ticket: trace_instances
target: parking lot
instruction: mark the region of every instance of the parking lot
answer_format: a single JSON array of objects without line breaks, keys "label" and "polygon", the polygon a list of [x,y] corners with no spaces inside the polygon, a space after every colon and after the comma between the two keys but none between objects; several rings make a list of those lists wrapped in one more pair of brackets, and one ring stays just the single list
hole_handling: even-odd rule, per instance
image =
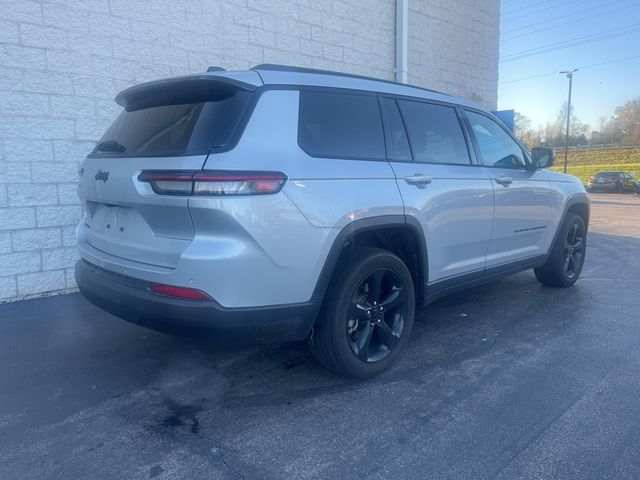
[{"label": "parking lot", "polygon": [[640,195],[592,195],[592,216],[586,265],[581,280],[570,290],[542,287],[530,271],[443,299],[420,312],[408,348],[390,372],[365,383],[336,377],[317,365],[303,343],[226,349],[156,333],[122,322],[98,310],[76,294],[0,305],[0,479],[102,478],[325,479],[356,478],[439,479],[520,478],[640,479]]}]

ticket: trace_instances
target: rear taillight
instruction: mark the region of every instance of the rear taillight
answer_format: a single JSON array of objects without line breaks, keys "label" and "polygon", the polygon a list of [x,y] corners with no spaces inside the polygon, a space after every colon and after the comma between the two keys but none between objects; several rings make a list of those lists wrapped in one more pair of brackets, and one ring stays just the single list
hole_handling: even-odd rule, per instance
[{"label": "rear taillight", "polygon": [[278,172],[242,172],[220,171],[143,171],[138,177],[139,181],[149,183],[156,194],[171,195],[194,195],[217,196],[253,195],[272,194],[280,191],[288,178],[283,174]]},{"label": "rear taillight", "polygon": [[139,180],[150,184],[155,193],[171,195],[191,195],[193,188],[193,180],[194,172],[179,172],[143,171],[138,177]]},{"label": "rear taillight", "polygon": [[194,174],[193,195],[244,195],[267,194],[278,193],[286,181],[286,175],[279,173],[236,173],[232,174],[228,173],[203,172]]},{"label": "rear taillight", "polygon": [[191,300],[208,301],[212,300],[210,296],[200,290],[183,287],[154,283],[149,284],[149,289],[153,292],[160,295],[180,299]]}]

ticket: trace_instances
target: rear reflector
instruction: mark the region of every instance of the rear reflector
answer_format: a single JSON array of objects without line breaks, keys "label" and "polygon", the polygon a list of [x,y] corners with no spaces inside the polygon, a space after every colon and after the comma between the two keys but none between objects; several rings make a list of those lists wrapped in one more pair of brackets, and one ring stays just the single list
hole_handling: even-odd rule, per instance
[{"label": "rear reflector", "polygon": [[221,171],[143,171],[138,177],[138,181],[150,183],[154,193],[168,195],[190,195],[223,196],[252,195],[273,194],[280,191],[288,178],[282,173],[276,172],[243,172]]},{"label": "rear reflector", "polygon": [[183,287],[154,283],[150,283],[149,287],[151,291],[157,294],[173,298],[190,300],[209,301],[213,299],[210,296],[199,290]]}]

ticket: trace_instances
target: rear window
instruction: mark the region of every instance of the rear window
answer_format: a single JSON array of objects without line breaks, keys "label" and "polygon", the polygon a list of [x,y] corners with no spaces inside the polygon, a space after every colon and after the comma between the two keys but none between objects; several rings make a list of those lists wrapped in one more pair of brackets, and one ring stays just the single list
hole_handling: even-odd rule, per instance
[{"label": "rear window", "polygon": [[621,174],[618,172],[600,172],[595,175],[597,177],[607,177],[612,178],[610,177],[616,178]]},{"label": "rear window", "polygon": [[385,159],[385,149],[381,116],[376,96],[355,94],[303,91],[300,94],[299,133],[299,145],[304,151],[313,156],[337,157],[367,159]]},{"label": "rear window", "polygon": [[96,156],[157,156],[207,153],[210,148],[224,146],[230,142],[250,97],[250,92],[238,90],[225,97],[210,101],[200,101],[191,103],[163,104],[137,109],[124,109],[98,143],[92,154]]}]

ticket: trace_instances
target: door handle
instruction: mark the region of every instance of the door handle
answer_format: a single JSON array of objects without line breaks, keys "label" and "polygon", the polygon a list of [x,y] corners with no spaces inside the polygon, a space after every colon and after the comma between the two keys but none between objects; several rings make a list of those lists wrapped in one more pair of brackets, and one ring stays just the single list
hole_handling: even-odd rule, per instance
[{"label": "door handle", "polygon": [[417,186],[417,187],[422,189],[426,188],[426,185],[432,183],[432,178],[418,173],[410,176],[405,176],[404,179],[408,184]]},{"label": "door handle", "polygon": [[495,178],[494,177],[495,182],[504,186],[509,186],[513,181],[514,180],[510,177],[502,175],[502,176]]}]

